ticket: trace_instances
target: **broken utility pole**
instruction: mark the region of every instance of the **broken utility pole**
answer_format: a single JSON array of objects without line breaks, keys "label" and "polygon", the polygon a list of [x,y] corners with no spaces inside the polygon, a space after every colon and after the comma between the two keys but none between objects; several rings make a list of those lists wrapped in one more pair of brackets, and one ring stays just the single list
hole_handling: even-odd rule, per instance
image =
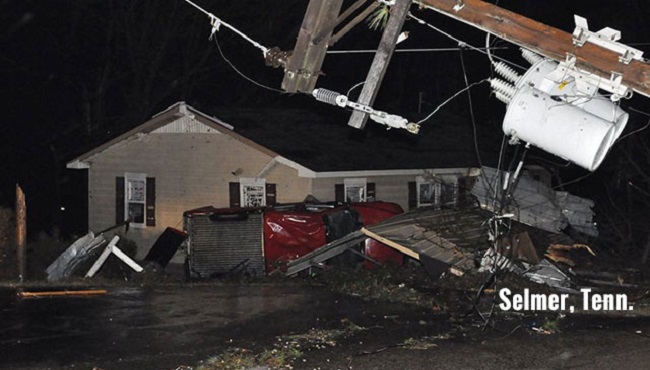
[{"label": "broken utility pole", "polygon": [[[622,33],[608,27],[596,32],[589,31],[586,19],[575,15],[576,27],[572,34],[533,20],[481,0],[395,0],[390,7],[390,17],[357,103],[361,106],[372,107],[397,42],[398,37],[412,2],[468,24],[547,58],[560,62],[560,66],[584,83],[588,82],[610,92],[612,101],[630,97],[634,91],[650,98],[650,66],[642,57],[643,52],[618,42]],[[312,93],[319,75],[327,47],[337,40],[338,34],[331,36],[334,28],[346,17],[362,6],[366,2],[358,0],[340,16],[336,17],[342,4],[340,0],[311,0],[304,18],[296,46],[286,68],[282,88],[286,91]],[[354,110],[348,124],[363,130],[369,114],[361,110]],[[350,24],[357,24],[356,19]]]},{"label": "broken utility pole", "polygon": [[481,0],[420,0],[421,4],[440,13],[466,23],[512,43],[559,62],[565,62],[568,56],[576,56],[575,68],[586,72],[593,73],[604,79],[612,79],[622,77],[621,83],[635,91],[650,98],[650,65],[640,60],[626,60],[626,55],[589,42],[579,46],[580,42],[575,42],[572,34],[533,20]]},{"label": "broken utility pole", "polygon": [[[412,0],[397,0],[390,10],[390,16],[380,42],[379,46],[357,102],[365,105],[372,106],[376,97],[380,86],[395,48],[398,38],[412,2]],[[362,111],[354,110],[347,125],[360,129],[364,128],[368,118],[368,114]]]},{"label": "broken utility pole", "polygon": [[283,90],[292,93],[299,91],[309,93],[313,90],[320,73],[320,69],[325,57],[329,39],[331,36],[333,27],[329,27],[331,19],[337,19],[343,0],[311,0],[306,11],[294,50],[288,60],[285,70],[285,75],[281,86]]},{"label": "broken utility pole", "polygon": [[15,206],[16,220],[16,253],[18,269],[18,277],[20,282],[23,282],[25,277],[26,271],[26,233],[27,235],[26,226],[26,207],[25,194],[19,184],[16,184],[16,202]]}]

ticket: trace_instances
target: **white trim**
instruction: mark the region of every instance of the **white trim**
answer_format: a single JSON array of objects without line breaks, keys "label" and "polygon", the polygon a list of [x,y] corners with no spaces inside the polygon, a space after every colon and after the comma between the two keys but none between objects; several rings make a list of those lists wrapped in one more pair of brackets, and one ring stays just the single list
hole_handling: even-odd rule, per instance
[{"label": "white trim", "polygon": [[349,201],[348,200],[348,188],[358,188],[362,189],[361,194],[358,194],[360,199],[351,199],[352,202],[367,202],[367,178],[346,178],[343,180],[344,186],[344,192],[345,202]]},{"label": "white trim", "polygon": [[472,177],[481,175],[480,168],[471,167],[457,168],[418,169],[375,170],[336,171],[329,171],[317,172],[286,158],[282,156],[277,156],[273,159],[281,164],[285,165],[298,171],[298,176],[305,178],[335,178],[358,177],[391,176],[415,176],[427,173],[434,175],[463,175]]},{"label": "white trim", "polygon": [[198,110],[191,106],[186,104],[183,100],[170,106],[165,110],[155,114],[150,118],[154,118],[172,110],[178,107],[178,116],[187,116],[193,119],[195,118],[189,110],[226,128],[233,131],[234,127],[231,125],[226,123],[215,117],[210,116]]},{"label": "white trim", "polygon": [[259,171],[256,177],[259,178],[263,178],[267,177],[270,172],[277,166],[278,162],[275,157],[273,159],[266,164],[264,168]]},{"label": "white trim", "polygon": [[87,157],[84,161],[85,164],[86,162],[89,168],[90,165],[97,156],[100,156],[107,152],[117,149],[130,144],[135,141],[141,141],[149,134],[139,132],[120,141],[115,143],[112,145],[101,151]]},{"label": "white trim", "polygon": [[70,162],[69,161],[66,165],[66,168],[71,169],[89,169],[90,167],[89,163],[85,161],[74,160]]},{"label": "white trim", "polygon": [[282,156],[276,156],[274,159],[279,163],[285,165],[298,171],[298,176],[305,178],[315,178],[317,173],[314,171],[297,163],[286,158]]},{"label": "white trim", "polygon": [[[142,204],[143,206],[142,213],[143,219],[142,223],[131,220],[130,227],[139,228],[146,228],[147,224],[147,175],[144,173],[132,173],[126,172],[124,175],[124,218],[127,219],[129,218],[129,204],[132,203]],[[134,201],[130,200],[129,189],[129,181],[133,180],[142,181],[144,184],[143,194],[142,195],[144,200],[140,201],[138,200]]]},{"label": "white trim", "polygon": [[345,178],[343,181],[345,186],[366,186],[367,184],[367,179],[365,178]]},{"label": "white trim", "polygon": [[314,172],[314,178],[366,177],[383,176],[413,176],[422,175],[426,173],[434,175],[456,175],[477,176],[481,173],[479,168],[440,168],[438,169],[413,169],[391,170],[344,171],[328,172]]}]

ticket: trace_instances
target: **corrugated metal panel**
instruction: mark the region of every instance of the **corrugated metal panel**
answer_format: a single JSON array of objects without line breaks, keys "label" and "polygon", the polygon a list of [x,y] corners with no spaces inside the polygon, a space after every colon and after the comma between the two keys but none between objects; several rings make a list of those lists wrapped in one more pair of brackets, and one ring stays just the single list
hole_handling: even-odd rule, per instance
[{"label": "corrugated metal panel", "polygon": [[183,116],[178,119],[172,122],[153,131],[153,133],[210,133],[219,134],[219,132],[208,126],[187,116]]},{"label": "corrugated metal panel", "polygon": [[189,234],[189,268],[192,275],[202,278],[233,273],[248,273],[252,275],[260,275],[264,273],[264,262],[262,242],[262,213],[250,214],[245,220],[212,221],[208,214],[195,216],[186,219],[186,228]]},{"label": "corrugated metal panel", "polygon": [[[547,184],[535,179],[526,172],[522,172],[512,195],[514,207],[507,210],[516,214],[514,220],[541,229],[557,233],[566,228],[569,224],[587,235],[598,236],[597,226],[592,222],[593,212],[590,208],[594,205],[593,201],[554,190]],[[483,166],[484,177],[480,177],[478,182],[474,185],[472,192],[479,200],[483,208],[491,210],[494,197],[492,187],[497,186],[501,192],[501,188],[498,183],[499,173],[497,169]],[[492,184],[486,184],[484,179],[488,179]],[[502,195],[498,194],[499,200]],[[507,173],[503,173],[504,178]]]}]

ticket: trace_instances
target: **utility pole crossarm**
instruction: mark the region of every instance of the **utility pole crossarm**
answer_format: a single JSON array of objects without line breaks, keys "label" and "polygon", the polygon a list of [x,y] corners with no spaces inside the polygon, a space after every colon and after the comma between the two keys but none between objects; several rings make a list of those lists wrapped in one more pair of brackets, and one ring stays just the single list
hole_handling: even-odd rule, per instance
[{"label": "utility pole crossarm", "polygon": [[486,2],[479,0],[420,0],[421,4],[425,5],[438,12],[495,35],[500,38],[559,62],[567,61],[567,56],[572,55],[576,57],[576,68],[599,76],[606,79],[612,79],[613,75],[622,76],[622,84],[641,94],[650,97],[650,65],[640,60],[634,59],[626,63],[619,60],[622,54],[591,43],[586,43],[582,46],[574,45],[572,34],[536,21]]},{"label": "utility pole crossarm", "polygon": [[[400,32],[408,14],[408,12],[413,0],[397,0],[395,4],[391,8],[390,15],[385,28],[378,48],[367,76],[358,100],[358,103],[365,105],[372,106],[376,97],[392,56],[393,55]],[[350,119],[347,125],[360,129],[364,128],[368,118],[368,114],[358,110],[353,111]]]}]

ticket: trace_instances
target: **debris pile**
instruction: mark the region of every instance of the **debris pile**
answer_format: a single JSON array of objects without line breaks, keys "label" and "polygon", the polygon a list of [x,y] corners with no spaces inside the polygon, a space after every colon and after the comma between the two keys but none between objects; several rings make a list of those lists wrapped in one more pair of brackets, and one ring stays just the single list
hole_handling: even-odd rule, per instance
[{"label": "debris pile", "polygon": [[[515,214],[517,221],[533,227],[555,233],[561,232],[569,226],[586,235],[594,237],[598,236],[598,230],[593,220],[594,214],[592,208],[595,203],[591,200],[572,195],[564,191],[554,191],[550,185],[550,175],[544,170],[533,168],[523,172],[517,180],[516,186],[508,196],[508,201],[514,205],[509,211]],[[513,175],[503,171],[483,166],[482,171],[484,176],[479,177],[479,181],[473,186],[471,192],[479,200],[481,207],[492,212],[499,212],[499,207],[503,207],[499,199],[502,195],[502,183],[507,183]]]}]

